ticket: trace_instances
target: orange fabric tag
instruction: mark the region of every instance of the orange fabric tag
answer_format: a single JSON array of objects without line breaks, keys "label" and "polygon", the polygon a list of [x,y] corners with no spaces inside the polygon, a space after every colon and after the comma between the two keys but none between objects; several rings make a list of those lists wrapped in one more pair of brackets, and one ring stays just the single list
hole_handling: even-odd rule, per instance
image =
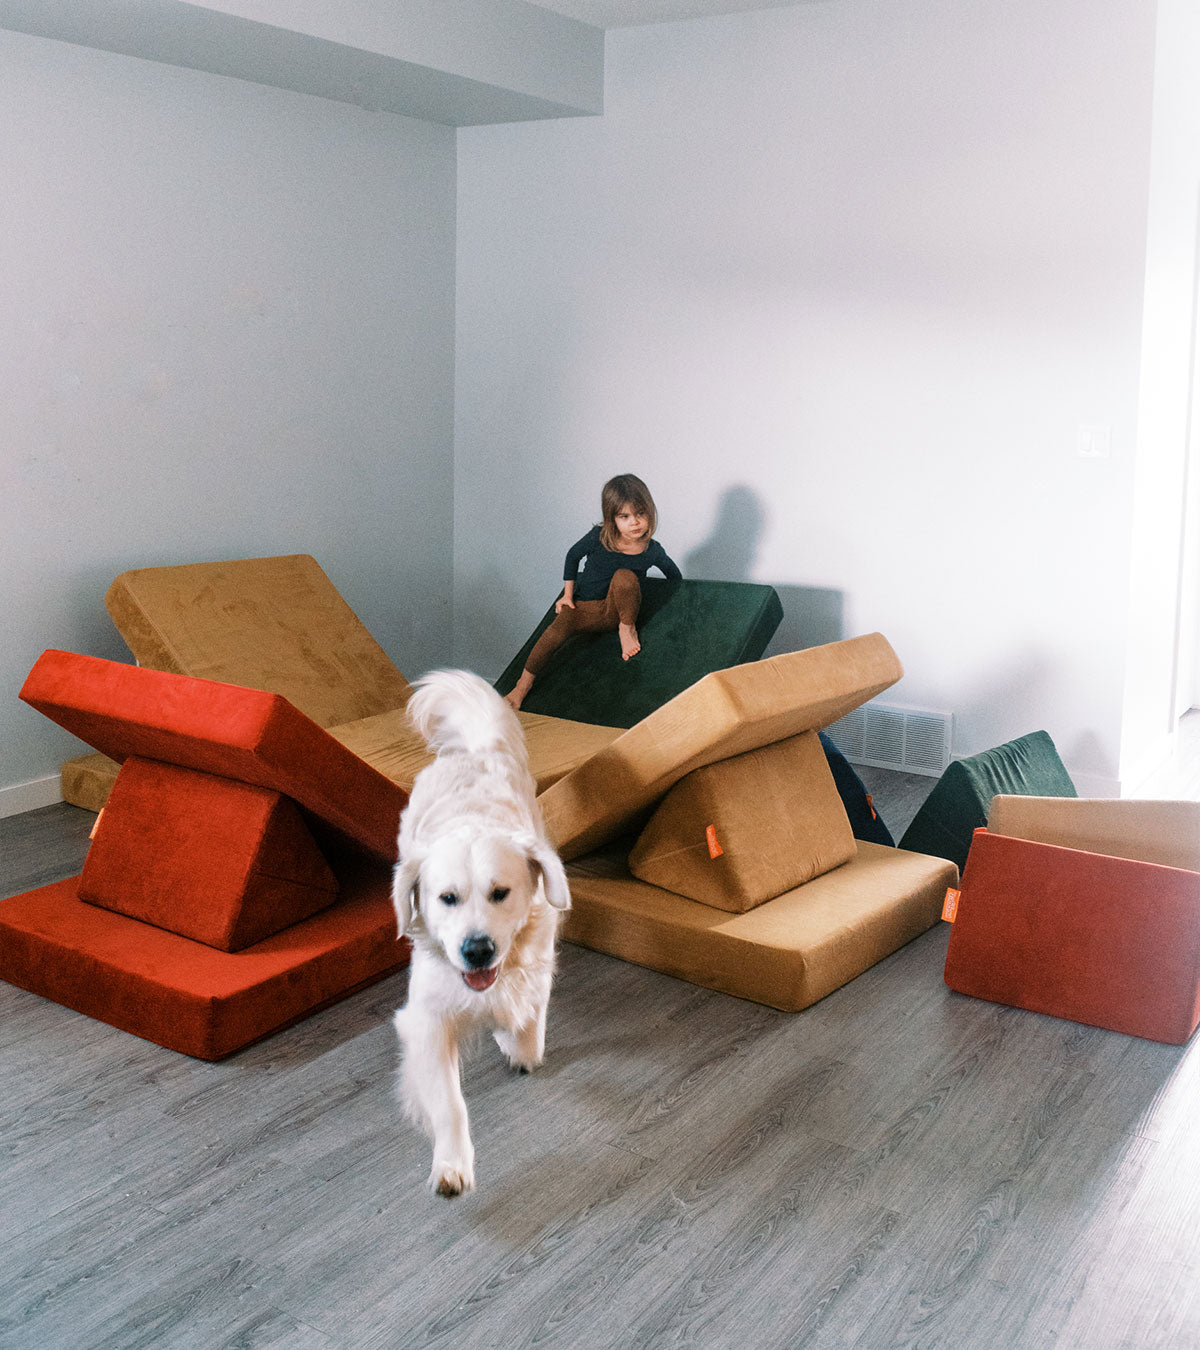
[{"label": "orange fabric tag", "polygon": [[710,824],[706,828],[706,836],[709,853],[711,860],[723,855],[723,850],[719,844],[716,837],[716,833],[714,825]]},{"label": "orange fabric tag", "polygon": [[941,916],[943,920],[954,923],[962,891],[952,888],[948,888],[946,894]]},{"label": "orange fabric tag", "polygon": [[877,814],[873,805],[873,798],[869,793],[866,797],[866,799],[868,806],[871,811],[872,818],[873,820],[877,819]]},{"label": "orange fabric tag", "polygon": [[94,839],[99,828],[104,809],[103,807],[98,814],[89,833],[88,839],[90,840]]}]

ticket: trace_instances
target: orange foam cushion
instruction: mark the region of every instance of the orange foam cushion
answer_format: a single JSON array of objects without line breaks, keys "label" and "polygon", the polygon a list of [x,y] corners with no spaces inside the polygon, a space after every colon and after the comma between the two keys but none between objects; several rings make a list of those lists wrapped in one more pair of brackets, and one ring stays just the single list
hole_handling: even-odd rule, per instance
[{"label": "orange foam cushion", "polygon": [[337,904],[239,953],[228,953],[78,900],[76,877],[0,902],[0,978],[92,1017],[179,1052],[211,1061],[225,1056],[404,966],[408,956],[408,942],[397,937],[388,869],[376,867],[343,882],[343,898]]},{"label": "orange foam cushion", "polygon": [[95,831],[80,882],[79,898],[229,952],[241,950],[326,907],[335,900],[339,884],[293,802],[275,791],[133,756],[126,760]]},{"label": "orange foam cushion", "polygon": [[974,832],[945,963],[945,983],[958,992],[1169,1044],[1183,1044],[1200,1024],[1200,873],[996,835],[982,829]]},{"label": "orange foam cushion", "polygon": [[299,803],[319,838],[326,835],[386,861],[394,861],[399,814],[408,800],[405,791],[366,764],[279,695],[132,666],[51,649],[37,660],[20,694],[23,700],[98,750],[121,762],[132,755],[195,769],[277,791]]}]

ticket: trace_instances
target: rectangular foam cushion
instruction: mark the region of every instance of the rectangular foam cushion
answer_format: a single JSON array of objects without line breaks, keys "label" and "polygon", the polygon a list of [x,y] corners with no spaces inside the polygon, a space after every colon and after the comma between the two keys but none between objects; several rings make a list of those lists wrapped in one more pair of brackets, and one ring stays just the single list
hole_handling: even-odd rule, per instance
[{"label": "rectangular foam cushion", "polygon": [[61,791],[63,800],[73,805],[95,812],[102,810],[115,783],[120,767],[117,762],[97,751],[67,760],[61,765]]},{"label": "rectangular foam cushion", "polygon": [[808,732],[693,771],[673,786],[659,805],[629,855],[629,868],[634,877],[723,910],[740,914],[852,859],[856,852],[855,840],[817,733]]},{"label": "rectangular foam cushion", "polygon": [[125,762],[94,834],[80,882],[79,898],[227,951],[240,951],[332,904],[337,896],[338,882],[293,802],[274,791],[155,761],[131,757]]},{"label": "rectangular foam cushion", "polygon": [[[523,709],[575,721],[629,728],[710,672],[759,659],[783,617],[782,603],[772,587],[755,583],[644,578],[637,626],[642,647],[635,661],[623,661],[617,632],[578,634],[558,650],[523,702]],[[537,639],[553,620],[556,612],[552,604],[534,631],[495,684],[504,694],[513,688]]]},{"label": "rectangular foam cushion", "polygon": [[[393,782],[409,791],[416,776],[434,757],[419,734],[409,725],[405,711],[401,709],[343,725],[329,728],[329,734]],[[529,713],[522,709],[518,714],[524,732],[532,772],[539,791],[543,790],[621,735],[621,728],[597,726]]]},{"label": "rectangular foam cushion", "polygon": [[1092,799],[998,795],[993,799],[987,822],[988,832],[1200,872],[1200,802],[1127,799]]},{"label": "rectangular foam cushion", "polygon": [[638,723],[541,794],[539,800],[551,839],[564,858],[578,857],[632,827],[682,777],[696,768],[829,724],[893,684],[904,672],[886,638],[877,633],[712,672]]},{"label": "rectangular foam cushion", "polygon": [[405,792],[358,758],[279,695],[125,665],[52,649],[37,660],[20,694],[23,700],[104,754],[121,762],[131,754],[195,769],[277,791],[297,802],[323,843],[325,835],[388,861],[394,861],[399,815],[408,798]]},{"label": "rectangular foam cushion", "polygon": [[569,867],[572,905],[562,934],[566,939],[691,982],[786,1011],[797,1011],[819,1000],[931,927],[938,920],[946,888],[957,881],[957,869],[949,862],[860,841],[854,860],[743,914],[732,915],[635,879],[617,855],[591,855]]},{"label": "rectangular foam cushion", "polygon": [[141,666],[280,694],[320,726],[331,726],[405,705],[412,688],[315,561],[308,555],[285,556],[135,569],[116,577],[104,600],[118,630]]},{"label": "rectangular foam cushion", "polygon": [[1200,873],[1043,844],[979,830],[972,845],[947,953],[944,978],[951,989],[980,998],[1170,1044],[1183,1044],[1200,1022]]},{"label": "rectangular foam cushion", "polygon": [[397,939],[388,868],[378,867],[344,883],[346,897],[330,908],[240,953],[226,953],[131,918],[83,903],[76,895],[78,877],[0,901],[0,979],[168,1048],[203,1059],[219,1059],[402,967],[408,959],[408,943]]}]

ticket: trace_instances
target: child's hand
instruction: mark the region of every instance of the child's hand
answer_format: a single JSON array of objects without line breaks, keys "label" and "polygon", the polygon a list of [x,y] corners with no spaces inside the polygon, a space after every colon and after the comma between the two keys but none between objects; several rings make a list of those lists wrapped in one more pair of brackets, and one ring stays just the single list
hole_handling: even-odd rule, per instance
[{"label": "child's hand", "polygon": [[556,601],[555,608],[555,614],[560,613],[564,607],[575,608],[573,600],[565,595],[563,595]]}]

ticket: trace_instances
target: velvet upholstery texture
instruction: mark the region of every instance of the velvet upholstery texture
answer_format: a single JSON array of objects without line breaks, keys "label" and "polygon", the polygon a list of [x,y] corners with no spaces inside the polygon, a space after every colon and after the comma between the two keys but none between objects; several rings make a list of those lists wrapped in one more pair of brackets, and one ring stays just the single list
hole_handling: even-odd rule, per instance
[{"label": "velvet upholstery texture", "polygon": [[1200,802],[1171,800],[1051,798],[999,795],[993,798],[987,824],[988,833],[1011,836],[1068,848],[1200,872]]},{"label": "velvet upholstery texture", "polygon": [[226,951],[240,951],[332,904],[339,884],[293,802],[277,792],[169,764],[132,757],[126,760],[95,832],[80,881],[79,899],[147,922]]},{"label": "velvet upholstery texture", "polygon": [[[405,707],[327,728],[333,738],[405,791],[410,790],[416,775],[433,757],[422,739],[408,723]],[[539,793],[622,734],[622,728],[600,726],[522,711],[518,714],[525,736],[531,767]],[[97,753],[68,760],[62,767],[63,798],[73,804],[96,811],[103,809],[121,766],[107,756]]]},{"label": "velvet upholstery texture", "polygon": [[[643,650],[628,663],[622,659],[618,633],[577,634],[558,650],[523,703],[523,710],[581,722],[628,729],[710,672],[760,659],[782,618],[782,607],[775,589],[760,584],[647,578],[642,582],[642,603],[637,625]],[[553,604],[495,684],[503,694],[514,688],[533,646],[556,615]]]},{"label": "velvet upholstery texture", "polygon": [[872,634],[712,673],[672,700],[539,796],[550,836],[570,863],[572,903],[563,931],[568,940],[715,989],[790,1012],[808,1007],[937,923],[946,889],[957,882],[958,868],[948,861],[861,840],[849,861],[740,913],[732,913],[634,877],[623,835],[641,827],[656,805],[687,775],[826,726],[896,681],[903,670],[883,635]]},{"label": "velvet upholstery texture", "polygon": [[63,801],[97,813],[102,810],[111,792],[121,766],[109,757],[99,752],[93,752],[66,760],[61,767],[61,790]]},{"label": "velvet upholstery texture", "polygon": [[963,869],[975,830],[985,826],[991,799],[998,794],[1065,797],[1078,796],[1051,738],[1045,731],[1036,731],[976,755],[950,763],[900,840],[900,848],[947,858]]},{"label": "velvet upholstery texture", "polygon": [[[96,904],[80,899],[80,877],[0,902],[0,977],[162,1045],[204,1058],[219,1058],[404,965],[409,947],[398,936],[389,894],[398,818],[407,796],[277,695],[50,650],[37,661],[21,693],[27,702],[124,764],[109,807],[99,824],[83,890]],[[327,888],[336,875],[337,897]]]},{"label": "velvet upholstery texture", "polygon": [[990,833],[980,829],[971,846],[947,953],[944,978],[950,989],[979,998],[1170,1044],[1184,1044],[1200,1022],[1200,873]]},{"label": "velvet upholstery texture", "polygon": [[[404,708],[355,722],[329,728],[330,735],[401,787],[409,791],[416,776],[434,757],[421,736],[410,726]],[[574,722],[522,711],[518,712],[529,756],[530,768],[539,792],[548,787],[622,734],[621,729]]]},{"label": "velvet upholstery texture", "polygon": [[176,675],[50,649],[39,658],[20,693],[24,701],[118,762],[131,755],[171,763],[276,791],[298,802],[320,842],[359,849],[390,862],[394,861],[399,815],[408,798],[402,789],[364,763],[278,695]]},{"label": "velvet upholstery texture", "polygon": [[[119,632],[141,666],[279,694],[321,727],[329,727],[405,706],[412,689],[315,560],[307,554],[274,557],[136,569],[116,577],[104,601]],[[63,800],[97,812],[103,807],[117,775],[117,765],[104,755],[73,758],[62,766]]]},{"label": "velvet upholstery texture", "polygon": [[632,876],[733,914],[744,912],[845,863],[856,855],[855,840],[816,732],[808,732],[691,772],[669,790],[628,855]]},{"label": "velvet upholstery texture", "polygon": [[822,731],[819,736],[836,788],[841,799],[855,839],[891,846],[895,846],[895,840],[883,819],[878,813],[857,772],[831,739]]},{"label": "velvet upholstery texture", "polygon": [[732,914],[635,879],[618,851],[603,851],[578,860],[568,868],[573,902],[562,933],[566,939],[700,985],[786,1011],[798,1011],[818,1001],[933,926],[939,917],[946,888],[957,883],[957,869],[947,861],[860,841],[855,857],[849,862],[742,914]]},{"label": "velvet upholstery texture", "polygon": [[408,943],[398,938],[390,897],[390,869],[378,864],[343,878],[343,895],[337,904],[243,951],[230,954],[147,923],[80,901],[75,877],[0,902],[0,976],[15,985],[178,1052],[209,1060],[220,1059],[403,967],[408,958]]},{"label": "velvet upholstery texture", "polygon": [[539,800],[551,839],[564,858],[578,857],[641,824],[650,811],[674,784],[694,769],[830,724],[891,685],[904,673],[894,652],[884,636],[875,633],[710,673],[610,743],[541,794]]},{"label": "velvet upholstery texture", "polygon": [[296,555],[136,569],[117,576],[104,599],[114,623],[139,663],[145,667],[280,694],[318,725],[328,727],[403,706],[412,689],[315,560],[304,554]]}]

